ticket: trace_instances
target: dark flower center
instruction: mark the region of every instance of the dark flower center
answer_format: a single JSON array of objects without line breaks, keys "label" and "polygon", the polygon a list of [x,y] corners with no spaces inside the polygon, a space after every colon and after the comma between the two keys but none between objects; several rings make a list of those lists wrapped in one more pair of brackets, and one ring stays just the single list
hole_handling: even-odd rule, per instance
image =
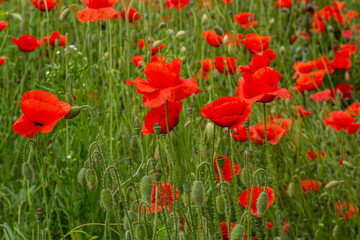
[{"label": "dark flower center", "polygon": [[43,124],[36,122],[35,121],[35,125],[38,127],[40,127],[44,125],[45,124]]}]

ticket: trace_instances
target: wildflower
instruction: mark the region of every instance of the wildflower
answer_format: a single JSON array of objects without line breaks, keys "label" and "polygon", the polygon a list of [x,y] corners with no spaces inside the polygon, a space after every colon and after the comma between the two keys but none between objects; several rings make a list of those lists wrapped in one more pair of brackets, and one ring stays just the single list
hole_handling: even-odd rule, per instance
[{"label": "wildflower", "polygon": [[37,40],[34,36],[30,35],[24,35],[16,39],[17,38],[12,38],[12,42],[18,46],[19,50],[25,52],[29,52],[34,51],[34,50],[42,45],[42,40]]}]

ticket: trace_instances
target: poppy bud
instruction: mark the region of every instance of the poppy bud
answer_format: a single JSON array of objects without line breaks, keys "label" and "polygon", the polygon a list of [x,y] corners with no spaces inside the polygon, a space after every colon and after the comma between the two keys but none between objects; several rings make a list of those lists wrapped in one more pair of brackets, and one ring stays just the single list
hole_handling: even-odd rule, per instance
[{"label": "poppy bud", "polygon": [[152,44],[152,48],[154,49],[159,47],[162,43],[162,41],[158,40],[157,40]]},{"label": "poppy bud", "polygon": [[153,130],[156,135],[159,135],[161,132],[161,125],[159,123],[155,123],[153,126]]},{"label": "poppy bud", "polygon": [[142,197],[144,201],[145,200],[149,205],[151,202],[153,187],[153,183],[152,179],[148,176],[144,176],[141,182],[140,188]]},{"label": "poppy bud", "polygon": [[184,124],[184,128],[186,128],[190,127],[191,123],[191,120],[189,120]]},{"label": "poppy bud", "polygon": [[228,45],[229,41],[229,39],[228,35],[225,35],[222,40],[222,42],[225,46]]},{"label": "poppy bud", "polygon": [[193,183],[192,190],[192,199],[197,206],[201,207],[203,205],[204,199],[204,190],[203,183],[200,181],[196,181]]},{"label": "poppy bud", "polygon": [[335,240],[336,239],[340,236],[340,227],[337,225],[336,225],[333,230],[332,234]]},{"label": "poppy bud", "polygon": [[41,208],[37,208],[35,211],[36,218],[37,222],[41,222],[43,220],[44,216],[43,217],[44,212]]},{"label": "poppy bud", "polygon": [[225,212],[226,207],[226,203],[224,195],[218,195],[216,198],[216,204],[217,210],[220,214],[224,214]]},{"label": "poppy bud", "polygon": [[[180,38],[186,34],[187,33],[183,30],[182,30],[178,32],[177,31],[176,38]],[[180,40],[182,40],[181,38]]]},{"label": "poppy bud", "polygon": [[212,18],[214,18],[216,14],[214,10],[212,8],[209,12],[209,16]]},{"label": "poppy bud", "polygon": [[187,195],[189,195],[191,191],[191,183],[187,182],[186,181],[183,185],[184,191]]},{"label": "poppy bud", "polygon": [[207,23],[209,19],[207,15],[205,13],[202,17],[201,22],[202,24],[206,24]]},{"label": "poppy bud", "polygon": [[166,33],[167,31],[167,33],[170,37],[174,35],[174,31],[171,29],[167,29]]},{"label": "poppy bud", "polygon": [[132,136],[130,140],[130,148],[133,149],[133,150],[138,148],[138,141],[136,136]]},{"label": "poppy bud", "polygon": [[136,230],[136,238],[139,240],[147,239],[146,233],[146,229],[143,224],[142,225],[141,223],[137,225]]},{"label": "poppy bud", "polygon": [[165,28],[167,25],[167,23],[163,22],[161,22],[158,26],[158,28]]},{"label": "poppy bud", "polygon": [[262,192],[259,197],[257,201],[257,214],[260,216],[262,216],[265,212],[267,208],[268,202],[268,194],[266,192]]},{"label": "poppy bud", "polygon": [[81,107],[77,106],[73,106],[69,109],[71,110],[64,116],[64,119],[72,119],[79,115],[82,109]]},{"label": "poppy bud", "polygon": [[22,165],[22,172],[24,177],[27,182],[31,184],[33,183],[35,179],[34,175],[34,171],[32,165],[28,162],[24,162]]},{"label": "poppy bud", "polygon": [[330,189],[336,187],[341,183],[343,182],[341,181],[333,180],[329,182],[325,185],[325,189]]},{"label": "poppy bud", "polygon": [[350,169],[354,169],[354,167],[350,162],[344,160],[342,161],[342,165],[343,165],[348,168]]},{"label": "poppy bud", "polygon": [[205,128],[205,132],[207,137],[208,137],[209,140],[212,140],[214,132],[214,124],[210,122],[208,122]]},{"label": "poppy bud", "polygon": [[241,171],[240,176],[240,178],[243,184],[246,186],[247,184],[249,173],[248,175],[248,170],[247,168],[243,168]]},{"label": "poppy bud", "polygon": [[243,225],[241,224],[237,224],[233,229],[231,233],[231,235],[230,239],[233,240],[243,240],[244,238],[245,233],[245,229]]},{"label": "poppy bud", "polygon": [[221,37],[224,35],[224,32],[222,28],[218,26],[215,26],[214,29],[216,34]]},{"label": "poppy bud", "polygon": [[155,160],[159,160],[160,158],[160,151],[158,145],[155,149],[154,154],[154,158]]},{"label": "poppy bud", "polygon": [[162,176],[162,170],[158,168],[156,168],[153,172],[154,177],[156,182],[160,181],[160,180]]},{"label": "poppy bud", "polygon": [[101,202],[105,209],[109,211],[111,211],[113,209],[114,205],[114,200],[112,194],[110,190],[106,188],[107,189],[103,189],[101,193]]},{"label": "poppy bud", "polygon": [[292,197],[290,198],[294,197],[295,193],[295,186],[293,182],[290,182],[288,186],[288,193],[289,197]]},{"label": "poppy bud", "polygon": [[248,18],[249,24],[250,22],[250,25],[253,20],[252,16],[249,16]]},{"label": "poppy bud", "polygon": [[65,8],[61,13],[59,18],[61,22],[62,21],[65,20],[68,16],[70,12],[70,9],[69,8]]},{"label": "poppy bud", "polygon": [[20,22],[24,21],[23,20],[22,16],[20,14],[16,13],[10,13],[10,17],[11,15],[12,17]]},{"label": "poppy bud", "polygon": [[127,230],[130,229],[130,224],[132,225],[133,222],[135,217],[135,214],[133,210],[129,210],[128,212],[129,220],[125,214],[124,219],[125,230],[126,228]]},{"label": "poppy bud", "polygon": [[218,167],[222,169],[225,165],[225,158],[222,156],[218,156],[216,160],[217,162]]},{"label": "poppy bud", "polygon": [[86,173],[86,181],[88,189],[93,192],[94,191],[97,189],[98,183],[98,178],[95,170],[91,168],[92,169],[88,169]]},{"label": "poppy bud", "polygon": [[86,182],[86,176],[87,168],[81,168],[77,175],[77,182],[81,185],[85,184]]}]

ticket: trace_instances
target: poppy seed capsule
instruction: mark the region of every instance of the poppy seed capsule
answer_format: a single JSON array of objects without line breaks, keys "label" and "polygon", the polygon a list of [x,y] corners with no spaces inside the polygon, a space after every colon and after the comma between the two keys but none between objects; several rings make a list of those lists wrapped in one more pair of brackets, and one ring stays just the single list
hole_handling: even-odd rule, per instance
[{"label": "poppy seed capsule", "polygon": [[153,130],[156,135],[159,135],[161,132],[161,125],[159,123],[155,123],[153,126]]},{"label": "poppy seed capsule", "polygon": [[341,183],[343,182],[340,181],[334,180],[329,182],[325,185],[325,189],[329,189],[333,188],[337,186]]},{"label": "poppy seed capsule", "polygon": [[290,198],[294,197],[295,193],[295,187],[294,183],[290,182],[288,186],[288,193],[289,197],[292,197]]},{"label": "poppy seed capsule", "polygon": [[150,176],[144,176],[141,182],[140,188],[142,197],[144,201],[148,203],[149,205],[151,202],[153,187],[153,182]]},{"label": "poppy seed capsule", "polygon": [[203,205],[204,199],[204,190],[203,183],[200,181],[194,181],[192,189],[192,198],[195,204],[200,207]]},{"label": "poppy seed capsule", "polygon": [[72,119],[79,115],[82,109],[81,107],[77,106],[72,106],[70,110],[64,117],[64,119]]},{"label": "poppy seed capsule", "polygon": [[136,230],[136,238],[139,240],[143,240],[147,238],[146,233],[146,229],[143,224],[141,224],[141,223],[137,225]]},{"label": "poppy seed capsule", "polygon": [[158,168],[156,168],[153,172],[154,177],[156,182],[160,181],[160,180],[162,176],[162,170]]},{"label": "poppy seed capsule", "polygon": [[223,36],[224,32],[222,28],[218,26],[215,26],[214,29],[216,34],[221,37]]},{"label": "poppy seed capsule", "polygon": [[65,20],[68,16],[70,12],[69,8],[65,8],[61,13],[59,19],[61,21]]},{"label": "poppy seed capsule", "polygon": [[37,222],[41,222],[43,220],[44,216],[43,217],[44,211],[40,208],[38,208],[35,210],[35,214]]},{"label": "poppy seed capsule", "polygon": [[230,239],[233,240],[243,240],[245,232],[245,229],[243,225],[241,224],[237,224],[233,229],[231,233],[231,235]]},{"label": "poppy seed capsule", "polygon": [[220,214],[224,214],[226,209],[226,203],[224,195],[218,195],[216,198],[216,204],[217,210]]},{"label": "poppy seed capsule", "polygon": [[216,160],[217,162],[218,167],[222,169],[225,165],[225,158],[222,156],[218,156]]},{"label": "poppy seed capsule", "polygon": [[86,176],[87,168],[81,168],[77,175],[77,182],[81,185],[85,184],[86,182]]},{"label": "poppy seed capsule", "polygon": [[94,191],[97,189],[98,183],[98,178],[95,170],[93,169],[88,169],[86,173],[86,181],[88,189],[93,192]]},{"label": "poppy seed capsule", "polygon": [[259,197],[257,201],[257,214],[260,216],[262,216],[265,212],[267,208],[268,202],[268,194],[266,192],[262,192]]},{"label": "poppy seed capsule", "polygon": [[106,188],[107,189],[103,189],[101,193],[101,202],[105,209],[109,211],[111,211],[113,209],[114,205],[114,200],[112,194],[110,190]]},{"label": "poppy seed capsule", "polygon": [[22,173],[26,181],[31,184],[33,183],[35,179],[34,175],[34,171],[32,165],[28,162],[24,162],[22,165]]}]

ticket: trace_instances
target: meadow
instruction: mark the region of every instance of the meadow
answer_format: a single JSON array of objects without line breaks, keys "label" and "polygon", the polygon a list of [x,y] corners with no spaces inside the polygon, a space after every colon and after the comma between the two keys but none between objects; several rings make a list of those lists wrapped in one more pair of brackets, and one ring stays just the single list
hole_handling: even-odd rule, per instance
[{"label": "meadow", "polygon": [[325,240],[329,239],[360,240],[360,130],[360,55],[357,51],[360,46],[360,1],[295,0],[37,0],[0,0],[0,240],[101,239],[218,239]]}]

